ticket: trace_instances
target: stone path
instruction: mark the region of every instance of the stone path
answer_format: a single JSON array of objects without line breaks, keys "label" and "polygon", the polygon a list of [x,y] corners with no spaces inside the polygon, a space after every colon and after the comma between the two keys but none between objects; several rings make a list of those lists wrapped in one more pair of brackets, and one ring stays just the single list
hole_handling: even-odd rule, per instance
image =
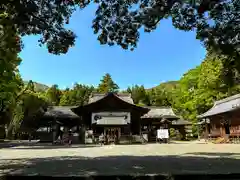
[{"label": "stone path", "polygon": [[85,175],[108,174],[106,175],[117,174],[136,174],[189,173],[235,173],[239,172],[240,162],[240,145],[234,144],[207,144],[185,143],[175,144],[159,144],[137,145],[101,146],[103,147],[85,146],[62,147],[52,146],[19,146],[12,148],[4,148],[0,149],[0,173],[5,174],[9,173],[34,174],[60,176]]}]

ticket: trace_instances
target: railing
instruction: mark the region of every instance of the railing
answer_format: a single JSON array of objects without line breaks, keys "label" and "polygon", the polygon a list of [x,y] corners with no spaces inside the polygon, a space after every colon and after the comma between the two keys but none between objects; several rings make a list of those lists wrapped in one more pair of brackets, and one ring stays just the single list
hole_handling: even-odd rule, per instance
[{"label": "railing", "polygon": [[240,142],[240,135],[239,131],[237,132],[231,132],[231,134],[229,136],[230,142],[235,144],[239,144]]},{"label": "railing", "polygon": [[211,142],[211,140],[214,140],[220,137],[221,137],[221,135],[219,131],[215,131],[211,132],[208,136],[208,138]]},{"label": "railing", "polygon": [[[226,142],[230,143],[234,143],[239,144],[240,142],[240,132],[238,131],[232,131],[231,130],[230,135],[226,135],[226,137],[223,137],[227,140]],[[217,139],[218,138],[222,137],[223,138],[219,131],[217,132],[212,132],[212,133],[208,135],[208,140],[212,141]]]}]

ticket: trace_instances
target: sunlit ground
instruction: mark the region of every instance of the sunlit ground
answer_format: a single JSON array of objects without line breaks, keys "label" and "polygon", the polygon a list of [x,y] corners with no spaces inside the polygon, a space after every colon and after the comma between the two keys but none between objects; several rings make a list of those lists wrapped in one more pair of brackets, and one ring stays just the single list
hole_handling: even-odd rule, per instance
[{"label": "sunlit ground", "polygon": [[159,174],[200,173],[239,173],[240,161],[240,145],[234,144],[207,144],[185,143],[181,143],[177,144],[159,144],[137,145],[128,145],[93,147],[78,145],[68,148],[70,147],[40,146],[20,146],[13,148],[4,148],[0,149],[0,174],[15,173],[33,175],[37,174],[42,175],[63,176],[82,175],[89,175],[104,174],[108,175],[117,174]]}]

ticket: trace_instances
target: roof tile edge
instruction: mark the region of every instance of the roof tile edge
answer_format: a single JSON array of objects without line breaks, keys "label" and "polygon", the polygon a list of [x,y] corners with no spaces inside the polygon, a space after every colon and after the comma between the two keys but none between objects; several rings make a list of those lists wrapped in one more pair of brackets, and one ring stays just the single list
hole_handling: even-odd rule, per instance
[{"label": "roof tile edge", "polygon": [[220,104],[228,102],[239,98],[240,100],[240,94],[237,94],[232,96],[216,101],[215,100],[214,106]]},{"label": "roof tile edge", "polygon": [[[93,93],[89,96],[91,97],[96,96],[105,96],[109,94],[110,93],[111,93],[111,92],[108,93]],[[113,93],[114,95],[118,96],[122,96],[131,97],[131,93]]]}]

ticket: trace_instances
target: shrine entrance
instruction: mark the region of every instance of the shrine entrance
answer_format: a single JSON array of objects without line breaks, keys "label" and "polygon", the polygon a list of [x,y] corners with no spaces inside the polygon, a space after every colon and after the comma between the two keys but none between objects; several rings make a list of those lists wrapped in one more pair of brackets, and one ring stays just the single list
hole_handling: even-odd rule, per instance
[{"label": "shrine entrance", "polygon": [[117,144],[119,141],[121,134],[121,128],[117,127],[105,127],[104,130],[105,143],[108,144],[113,144],[111,143]]}]

